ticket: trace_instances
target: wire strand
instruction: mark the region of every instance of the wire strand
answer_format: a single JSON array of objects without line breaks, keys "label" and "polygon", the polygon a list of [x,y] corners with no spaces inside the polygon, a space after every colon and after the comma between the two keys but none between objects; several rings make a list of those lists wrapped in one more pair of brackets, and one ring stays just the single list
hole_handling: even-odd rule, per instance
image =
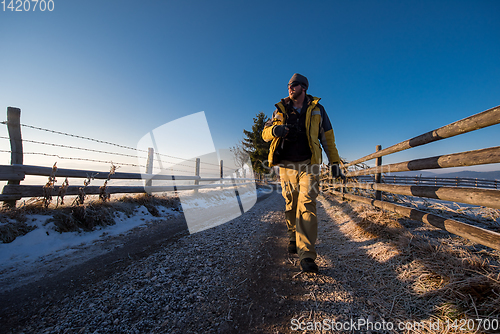
[{"label": "wire strand", "polygon": [[[126,163],[114,162],[110,160],[111,161],[106,161],[94,159],[81,158],[75,157],[66,157],[54,154],[45,153],[41,152],[23,152],[23,154],[30,155],[40,155],[47,156],[56,157],[60,159],[71,160],[85,161],[103,163],[109,164],[111,163],[117,165],[126,165],[136,167],[141,167],[145,168],[147,166],[134,164]],[[8,153],[12,153],[12,151],[2,150],[0,150],[0,152]]]},{"label": "wire strand", "polygon": [[[55,157],[62,159],[69,160],[87,161],[92,162],[104,163],[109,164],[111,163],[118,166],[123,165],[146,168],[146,166],[142,165],[133,164],[127,163],[123,163],[110,161],[106,161],[94,159],[81,158],[73,157],[66,157],[54,154],[45,153],[39,152],[23,152],[23,154],[34,155],[39,155]],[[178,172],[187,173],[187,175],[191,175],[188,171],[184,171],[176,169],[169,168],[165,168],[165,170],[178,171]],[[7,153],[13,153],[10,151],[4,150],[0,150],[0,152]]]},{"label": "wire strand", "polygon": [[25,127],[34,129],[44,131],[51,133],[68,136],[76,138],[83,139],[100,143],[114,146],[127,149],[136,151],[145,152],[147,153],[147,151],[134,148],[109,142],[91,138],[67,133],[43,128],[29,125],[20,123],[20,125]]},{"label": "wire strand", "polygon": [[[91,149],[79,147],[60,144],[50,143],[41,142],[27,139],[23,139],[23,142],[27,142],[44,145],[58,147],[73,149],[82,150],[92,152],[101,153],[106,154],[123,156],[128,157],[137,158],[137,156],[113,152],[98,150]],[[10,139],[10,138],[2,136],[0,136],[0,139]]]},{"label": "wire strand", "polygon": [[[110,142],[83,136],[71,134],[67,133],[21,123],[21,126],[55,134],[67,136],[82,139],[126,149],[138,152],[148,153],[148,151],[135,148]],[[66,148],[81,150],[92,152],[137,158],[135,156],[113,152],[90,149],[74,146],[50,143],[46,143],[27,139],[23,139],[23,141],[44,145]],[[157,152],[155,155],[179,160],[196,162],[196,159],[187,159],[164,154]],[[62,159],[77,160],[101,162],[101,160],[96,160],[80,158],[75,158],[61,157],[55,154],[50,156],[60,157]],[[202,164],[218,167],[220,170],[220,165],[204,162]],[[126,165],[144,167],[141,165],[122,163],[122,165]],[[167,162],[160,159],[155,159],[159,162],[170,164],[172,162]],[[177,164],[175,165],[193,168],[195,167],[181,164]],[[28,154],[33,154],[50,155],[44,153],[25,153]],[[224,170],[233,169],[223,165]],[[1,135],[0,139],[11,139]],[[201,167],[199,168],[202,169],[209,170],[209,168]],[[9,121],[3,121],[2,124],[7,124]],[[0,151],[4,153],[8,151]]]},{"label": "wire strand", "polygon": [[[88,137],[71,134],[59,131],[52,130],[34,126],[26,124],[21,123],[20,125],[25,127],[56,134],[68,136],[76,138],[83,139],[99,143],[113,146],[140,152],[148,153],[148,151],[135,148],[110,142],[96,139]],[[195,160],[176,157],[160,153],[154,153],[156,154],[170,158],[183,160],[190,161],[195,161]],[[4,121],[3,124],[7,124],[7,121]]]}]

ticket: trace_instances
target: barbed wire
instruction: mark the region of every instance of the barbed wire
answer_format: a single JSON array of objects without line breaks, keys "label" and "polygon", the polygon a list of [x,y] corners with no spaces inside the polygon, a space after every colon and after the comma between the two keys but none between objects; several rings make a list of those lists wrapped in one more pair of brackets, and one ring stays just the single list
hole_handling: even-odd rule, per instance
[{"label": "barbed wire", "polygon": [[201,167],[200,165],[200,170],[204,170],[215,171],[220,171],[220,168],[209,168]]},{"label": "barbed wire", "polygon": [[[84,161],[109,164],[112,163],[116,165],[121,165],[125,166],[125,165],[129,166],[146,168],[146,166],[144,165],[135,164],[119,162],[107,161],[103,160],[93,159],[74,157],[67,157],[56,154],[53,154],[41,152],[23,152],[23,154],[30,155],[39,155],[55,157],[66,160],[71,160]],[[166,166],[165,170],[179,171],[184,173],[188,173],[190,172],[174,169],[167,167]],[[195,167],[181,164],[177,164],[174,166],[181,166],[191,168]],[[220,171],[217,169],[209,169],[199,167],[203,170]],[[12,153],[11,151],[5,150],[0,150],[0,152],[7,153]],[[229,167],[224,169],[230,169]],[[131,156],[134,157],[136,156]]]},{"label": "barbed wire", "polygon": [[[71,134],[64,132],[47,129],[26,124],[21,123],[20,125],[25,127],[34,129],[51,133],[61,135],[87,140],[99,143],[113,146],[135,151],[147,153],[149,152],[146,150],[142,150],[135,148],[106,141],[101,140],[83,136]],[[168,155],[160,153],[154,153],[159,155],[174,159],[179,159],[189,161],[194,161],[196,160],[182,158]],[[7,121],[3,121],[2,124],[7,124]]]},{"label": "barbed wire", "polygon": [[[44,131],[51,133],[68,136],[76,138],[83,139],[96,142],[98,143],[110,145],[118,147],[147,153],[147,151],[143,150],[141,150],[127,146],[117,144],[88,137],[81,136],[53,130],[43,128],[25,124],[21,123],[20,125],[25,127],[34,129]],[[7,121],[4,121],[3,124],[7,124]]]},{"label": "barbed wire", "polygon": [[[23,152],[23,154],[32,155],[40,155],[61,158],[59,159],[72,160],[82,161],[95,162],[109,164],[113,164],[117,166],[125,166],[125,165],[129,166],[146,168],[146,166],[142,165],[133,164],[99,160],[95,159],[91,159],[74,157],[66,157],[55,154],[52,154],[40,152]],[[168,171],[184,173],[185,174],[181,176],[191,176],[190,172],[183,170],[176,169],[167,167],[163,169],[163,172]],[[5,153],[12,153],[12,151],[6,150],[1,150],[0,148],[0,152]]]},{"label": "barbed wire", "polygon": [[[121,165],[126,165],[135,167],[139,167],[146,168],[146,166],[142,165],[126,163],[117,162],[92,159],[73,157],[66,157],[55,154],[52,154],[40,152],[23,152],[23,154],[32,155],[40,155],[61,158],[59,159],[72,160],[85,161],[103,163],[108,164],[112,164],[120,166]],[[176,169],[169,168],[165,168],[165,170],[178,171],[178,172],[189,173],[189,172]],[[5,150],[0,150],[0,152],[7,153],[12,153],[11,151]]]},{"label": "barbed wire", "polygon": [[219,167],[221,165],[209,163],[208,162],[204,162],[204,164],[215,166]]},{"label": "barbed wire", "polygon": [[[163,160],[159,159],[154,159],[154,161],[158,162],[162,166],[161,162],[162,163],[169,164],[174,164],[174,163],[170,162],[167,162]],[[195,167],[196,166],[191,166],[183,164],[177,163],[175,163],[175,165],[176,166],[181,166],[190,168],[194,169]]]},{"label": "barbed wire", "polygon": [[[127,163],[123,163],[108,161],[99,160],[95,159],[91,159],[74,157],[66,157],[55,154],[46,153],[40,152],[23,152],[23,154],[30,155],[39,155],[55,157],[66,160],[74,160],[85,161],[103,163],[109,164],[111,163],[117,165],[126,165],[136,167],[141,167],[145,168],[145,166],[141,165]],[[0,150],[0,152],[7,153],[12,153],[12,151],[4,150]]]},{"label": "barbed wire", "polygon": [[[45,145],[50,146],[66,148],[73,149],[82,150],[92,152],[107,154],[123,156],[128,157],[137,158],[137,156],[136,155],[132,155],[120,153],[106,151],[90,149],[81,147],[72,146],[60,144],[50,143],[41,142],[27,139],[23,139],[22,138],[23,142],[28,142],[32,143]],[[10,139],[10,138],[2,136],[0,136],[0,139]]]},{"label": "barbed wire", "polygon": [[187,159],[179,157],[176,157],[160,153],[154,153],[168,158],[169,158],[181,160],[188,161],[196,162],[196,160],[191,159]]},{"label": "barbed wire", "polygon": [[168,168],[164,168],[166,169],[162,170],[162,173],[167,172],[173,171],[178,172],[184,173],[186,174],[181,176],[193,176],[193,174],[189,174],[191,173],[186,171],[176,169]]},{"label": "barbed wire", "polygon": [[[23,154],[37,155],[41,155],[55,157],[62,159],[73,160],[83,161],[96,162],[110,164],[110,163],[118,166],[122,165],[126,165],[136,167],[141,167],[146,168],[146,166],[142,165],[115,162],[109,161],[105,161],[93,159],[80,158],[70,157],[65,157],[54,154],[51,154],[39,152],[23,152]],[[176,169],[168,168],[165,169],[168,171],[174,171],[184,173],[187,175],[192,175],[189,172]],[[11,153],[11,151],[4,150],[0,150],[0,152],[9,153]]]},{"label": "barbed wire", "polygon": [[126,165],[136,167],[141,167],[146,168],[146,166],[142,165],[127,163],[114,162],[110,160],[108,161],[93,159],[84,158],[72,157],[66,157],[55,154],[46,153],[40,152],[23,152],[23,154],[32,155],[39,155],[56,157],[61,159],[68,160],[74,160],[85,161],[102,163],[120,165]]},{"label": "barbed wire", "polygon": [[[25,127],[56,134],[82,139],[126,149],[132,150],[138,152],[148,153],[148,151],[135,148],[110,142],[92,138],[43,128],[21,123],[20,125]],[[49,146],[58,147],[81,150],[91,152],[137,158],[138,157],[127,154],[91,149],[81,147],[58,144],[41,142],[27,139],[23,139],[23,141]],[[25,154],[36,154],[53,156],[62,159],[87,161],[105,163],[110,163],[107,161],[93,159],[79,158],[63,157],[53,154],[31,152],[29,153],[25,152]],[[187,159],[168,155],[160,153],[155,153],[155,155],[175,159],[180,159],[180,160],[196,162],[196,159]],[[199,162],[205,165],[209,165],[217,167],[217,170],[220,170],[220,165],[206,162]],[[142,165],[124,163],[120,163],[123,165],[128,165],[136,167],[145,167]],[[173,162],[167,162],[160,159],[155,159],[156,161],[169,164]],[[182,164],[176,164],[176,165],[191,168],[195,167]],[[204,167],[200,167],[200,169],[209,170],[216,170],[215,168],[211,169]],[[11,139],[8,137],[0,136],[0,139]],[[228,167],[223,166],[223,170],[232,169]],[[2,124],[7,124],[7,121],[3,121]]]}]

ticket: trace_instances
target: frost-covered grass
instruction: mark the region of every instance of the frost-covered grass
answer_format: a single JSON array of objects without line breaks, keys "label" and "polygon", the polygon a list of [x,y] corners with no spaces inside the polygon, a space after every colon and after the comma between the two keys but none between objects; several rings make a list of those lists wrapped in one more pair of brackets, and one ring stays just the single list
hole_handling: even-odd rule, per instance
[{"label": "frost-covered grass", "polygon": [[[473,319],[498,319],[500,300],[500,252],[481,245],[426,224],[388,211],[383,211],[363,203],[352,201],[343,201],[338,197],[330,197],[326,194],[327,201],[323,201],[323,206],[337,224],[341,232],[351,239],[351,243],[343,243],[339,250],[342,261],[353,261],[356,265],[346,266],[346,281],[357,275],[365,277],[367,283],[359,282],[363,287],[363,296],[380,300],[376,307],[387,317],[401,321],[414,321],[451,323]],[[444,216],[448,213],[455,219],[464,219],[465,214],[457,218],[457,204],[426,201],[416,198],[400,197],[399,204],[403,204],[427,211],[437,210]],[[421,333],[437,333],[441,334],[460,333],[459,329],[442,328],[438,331],[427,328]],[[478,207],[470,207],[475,213],[482,210]],[[376,262],[366,260],[366,255]],[[480,328],[476,328],[478,333],[484,333]]]},{"label": "frost-covered grass", "polygon": [[[500,232],[500,210],[492,208],[485,207],[434,199],[420,197],[392,194],[383,192],[383,201],[392,202],[401,205],[410,207],[427,212],[449,218],[479,226],[494,231]],[[353,189],[354,194],[366,197],[375,198],[374,192],[370,190],[358,189]]]}]

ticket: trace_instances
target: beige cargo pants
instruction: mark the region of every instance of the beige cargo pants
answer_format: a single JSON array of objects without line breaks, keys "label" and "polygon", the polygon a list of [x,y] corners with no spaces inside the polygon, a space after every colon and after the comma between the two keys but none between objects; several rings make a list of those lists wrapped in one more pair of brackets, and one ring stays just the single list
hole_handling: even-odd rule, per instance
[{"label": "beige cargo pants", "polygon": [[316,259],[315,243],[317,238],[317,228],[316,199],[319,192],[319,183],[320,165],[310,165],[310,160],[300,162],[282,161],[280,164],[280,176],[283,196],[286,204],[285,211],[285,217],[290,241],[296,241],[298,253],[300,260],[307,258]]}]

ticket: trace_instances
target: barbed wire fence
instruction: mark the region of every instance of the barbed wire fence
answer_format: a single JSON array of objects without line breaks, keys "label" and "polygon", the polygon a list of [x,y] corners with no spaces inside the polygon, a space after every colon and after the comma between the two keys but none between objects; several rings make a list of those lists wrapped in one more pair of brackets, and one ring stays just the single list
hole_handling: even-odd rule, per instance
[{"label": "barbed wire fence", "polygon": [[[210,187],[210,185],[200,185],[200,181],[214,183],[212,186],[231,186],[223,183],[231,181],[234,187],[234,177],[243,166],[239,166],[236,160],[217,163],[217,155],[210,155],[201,157],[210,161],[202,161],[198,158],[188,159],[154,151],[153,147],[145,150],[108,141],[22,123],[20,121],[20,109],[9,107],[7,111],[7,121],[0,122],[8,127],[8,136],[0,136],[0,140],[9,140],[11,150],[0,149],[0,153],[10,153],[11,157],[10,165],[0,165],[0,179],[8,182],[0,196],[5,205],[12,206],[19,199],[23,197],[40,197],[38,185],[20,185],[25,175],[49,177],[49,182],[45,184],[43,198],[47,199],[51,198],[50,193],[62,190],[65,194],[82,196],[83,200],[87,194],[95,195],[97,187],[100,198],[109,199],[109,191],[116,193],[150,193],[145,188],[156,188],[150,191],[159,192],[169,191],[160,189],[186,190]],[[37,163],[30,165],[24,164],[24,155],[49,157],[62,160],[111,165],[111,173],[94,170],[75,169],[67,168],[63,169],[56,167],[57,161],[43,162],[53,167],[44,167]],[[21,137],[21,128],[45,132],[58,136],[74,138],[115,148],[99,148],[83,145],[60,143],[67,139],[57,140],[39,140]],[[85,177],[84,186],[69,186],[67,177],[80,179]],[[114,173],[113,181],[128,180],[136,180],[126,182],[127,186],[113,185],[108,187],[108,183]],[[57,176],[66,177],[62,186],[56,186],[55,172],[58,168]],[[101,187],[89,184],[95,179],[107,179]],[[114,172],[121,167],[133,168],[135,172]],[[25,142],[31,151],[25,152],[23,148]],[[152,186],[153,180],[164,180]],[[117,152],[119,148],[129,152]],[[251,179],[243,179],[237,182],[244,182]],[[104,158],[93,156],[103,154]],[[74,152],[85,152],[83,155]],[[91,153],[92,157],[84,156]],[[73,189],[78,187],[78,193]],[[61,152],[54,151],[61,148]],[[174,184],[168,183],[175,180]],[[182,181],[180,187],[178,181]],[[200,175],[202,170],[204,175]]]},{"label": "barbed wire fence", "polygon": [[[24,139],[21,141],[39,145],[95,153],[104,154],[112,156],[139,159],[138,153],[148,153],[148,151],[99,139],[44,128],[21,123],[20,125],[23,127],[58,135],[70,137],[89,141],[132,151],[136,152],[136,155],[122,153],[76,146],[45,142],[29,139]],[[186,175],[193,175],[196,167],[196,159],[187,159],[157,152],[154,152],[154,160],[158,166],[166,166],[185,167],[191,170],[182,170],[177,168],[167,167],[166,170],[174,172],[182,173]],[[63,160],[81,161],[105,164],[109,165],[113,164],[118,167],[123,166],[127,166],[146,169],[147,165],[143,164],[126,162],[120,162],[113,159],[108,160],[84,158],[73,156],[66,156],[58,154],[43,152],[22,152],[26,155],[37,155],[53,157]],[[211,174],[220,173],[220,165],[208,162],[201,161],[200,170],[207,171]],[[234,171],[234,168],[223,166],[224,173],[230,173]],[[9,140],[11,138],[5,136],[0,136],[0,139]],[[9,150],[0,150],[3,153],[13,153]],[[165,160],[161,158],[180,161],[178,162]],[[7,121],[4,121],[0,124],[7,124]],[[190,161],[193,165],[187,165]]]}]

